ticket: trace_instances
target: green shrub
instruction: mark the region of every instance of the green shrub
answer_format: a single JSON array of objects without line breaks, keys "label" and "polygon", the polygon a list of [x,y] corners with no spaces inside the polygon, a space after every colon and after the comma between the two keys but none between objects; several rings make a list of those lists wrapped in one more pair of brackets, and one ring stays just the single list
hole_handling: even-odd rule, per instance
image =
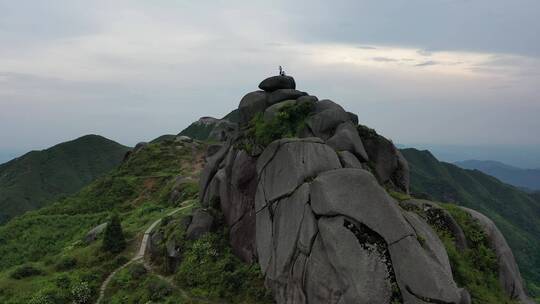
[{"label": "green shrub", "polygon": [[129,258],[123,255],[116,257],[113,262],[113,264],[115,267],[119,267],[129,262]]},{"label": "green shrub", "polygon": [[47,292],[44,292],[40,291],[31,298],[28,304],[54,304],[58,303],[55,298],[55,297],[51,295]]},{"label": "green shrub", "polygon": [[198,197],[199,191],[199,187],[198,183],[194,182],[192,183],[187,183],[183,185],[182,190],[182,200],[195,199],[199,198]]},{"label": "green shrub", "polygon": [[31,298],[28,304],[55,304],[54,299],[49,298],[48,296],[41,293],[37,293]]},{"label": "green shrub", "polygon": [[224,299],[234,303],[249,300],[259,303],[270,303],[272,302],[268,292],[264,287],[263,278],[257,264],[249,265],[244,263],[234,256],[228,243],[228,237],[222,233],[209,233],[196,241],[188,242],[183,253],[184,257],[175,276],[175,280],[182,286],[188,289],[195,295],[204,297]]},{"label": "green shrub", "polygon": [[[264,121],[263,115],[261,112],[253,118],[250,123],[247,134],[248,138],[253,139],[254,143],[263,147],[265,147],[273,141],[278,139],[285,138],[297,137],[302,130],[306,127],[306,120],[313,108],[313,103],[296,103],[283,106],[278,112],[273,119],[267,122]],[[247,150],[248,147],[243,147]]]},{"label": "green shrub", "polygon": [[363,125],[358,125],[357,128],[359,134],[362,139],[370,139],[377,138],[378,136],[377,132],[375,130]]},{"label": "green shrub", "polygon": [[147,269],[140,263],[136,263],[131,265],[130,265],[129,269],[128,269],[130,277],[133,279],[139,279],[145,275],[147,274]]},{"label": "green shrub", "polygon": [[412,198],[411,196],[405,193],[396,191],[391,189],[387,189],[387,193],[393,198],[399,201],[401,201],[408,200]]},{"label": "green shrub", "polygon": [[10,277],[17,280],[25,278],[40,275],[44,274],[43,273],[43,271],[37,268],[32,265],[23,265],[18,267],[11,273]]},{"label": "green shrub", "polygon": [[466,212],[454,205],[448,204],[444,204],[444,208],[448,210],[464,231],[469,248],[461,252],[455,246],[454,239],[449,232],[438,227],[434,227],[446,248],[450,261],[454,278],[459,287],[464,287],[470,292],[472,299],[472,303],[492,304],[499,303],[513,303],[504,292],[501,287],[498,278],[498,265],[496,255],[490,247],[487,237],[479,223]]},{"label": "green shrub", "polygon": [[58,271],[65,271],[73,268],[77,265],[77,261],[76,258],[72,257],[62,257],[55,266],[55,269]]},{"label": "green shrub", "polygon": [[118,253],[124,250],[126,246],[126,243],[121,225],[118,215],[114,214],[111,219],[105,230],[103,242],[102,246],[103,250],[113,253]]},{"label": "green shrub", "polygon": [[64,274],[63,274],[55,278],[55,284],[58,288],[63,289],[69,289],[71,282],[70,277]]},{"label": "green shrub", "polygon": [[58,288],[54,286],[46,286],[40,290],[35,294],[33,295],[28,303],[31,304],[53,304],[70,303],[70,295],[64,290]]},{"label": "green shrub", "polygon": [[169,284],[161,280],[162,279],[151,277],[147,283],[147,288],[149,295],[150,300],[154,301],[158,301],[162,300],[171,294],[172,294],[173,290]]},{"label": "green shrub", "polygon": [[76,304],[85,304],[90,303],[92,296],[92,291],[88,283],[83,281],[84,282],[79,282],[74,285],[71,290],[71,295],[73,299],[73,303]]}]

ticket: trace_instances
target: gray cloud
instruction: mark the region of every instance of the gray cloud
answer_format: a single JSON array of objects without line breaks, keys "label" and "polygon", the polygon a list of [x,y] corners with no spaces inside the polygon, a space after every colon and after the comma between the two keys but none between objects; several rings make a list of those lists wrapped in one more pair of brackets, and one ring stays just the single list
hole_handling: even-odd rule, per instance
[{"label": "gray cloud", "polygon": [[360,49],[369,50],[375,50],[378,48],[371,46],[357,46],[356,48]]},{"label": "gray cloud", "polygon": [[429,60],[431,61],[426,61],[415,65],[415,66],[419,67],[432,66],[440,64],[436,61],[435,61]]},{"label": "gray cloud", "polygon": [[400,60],[398,60],[393,58],[383,57],[373,57],[372,59],[373,61],[382,62],[395,62]]},{"label": "gray cloud", "polygon": [[[307,5],[301,2],[283,4],[283,9],[292,12],[290,18],[294,25],[292,28],[297,39],[314,42],[323,40],[336,42],[399,45],[413,45],[421,49],[432,51],[445,50],[456,50],[519,54],[540,57],[540,40],[536,38],[540,33],[538,14],[540,10],[540,2],[535,0],[522,0],[510,2],[505,0],[480,0],[470,1],[464,0],[448,1],[414,0],[397,0],[395,1],[343,1],[331,6],[324,1],[314,1]],[[299,16],[310,16],[309,20]],[[312,24],[310,20],[318,20]]]},{"label": "gray cloud", "polygon": [[222,116],[237,106],[242,95],[257,88],[259,80],[275,72],[279,64],[296,77],[299,88],[324,98],[332,98],[360,116],[361,121],[398,142],[466,144],[470,143],[516,145],[534,142],[540,145],[540,138],[530,138],[524,130],[540,130],[540,107],[537,90],[540,66],[538,32],[539,24],[534,13],[540,6],[536,1],[524,0],[514,4],[501,0],[455,1],[401,0],[384,3],[377,1],[340,1],[331,6],[321,1],[278,1],[271,6],[254,1],[225,2],[113,1],[0,1],[0,148],[20,151],[44,147],[88,133],[98,133],[130,145],[168,133],[176,133],[202,115]]}]

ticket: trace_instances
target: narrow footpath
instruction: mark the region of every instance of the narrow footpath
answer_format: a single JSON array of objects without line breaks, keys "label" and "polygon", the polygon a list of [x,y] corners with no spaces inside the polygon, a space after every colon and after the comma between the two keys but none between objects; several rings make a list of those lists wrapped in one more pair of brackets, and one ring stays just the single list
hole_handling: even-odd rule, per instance
[{"label": "narrow footpath", "polygon": [[[116,269],[111,273],[109,275],[100,287],[99,296],[95,304],[101,304],[105,295],[106,290],[108,285],[114,276],[121,270],[133,263],[143,261],[146,253],[149,240],[152,232],[155,228],[161,221],[164,218],[162,217],[151,224],[145,232],[142,240],[137,254],[129,261]],[[171,216],[182,210],[186,209],[192,206],[192,204],[176,209],[168,213],[166,216]]]}]

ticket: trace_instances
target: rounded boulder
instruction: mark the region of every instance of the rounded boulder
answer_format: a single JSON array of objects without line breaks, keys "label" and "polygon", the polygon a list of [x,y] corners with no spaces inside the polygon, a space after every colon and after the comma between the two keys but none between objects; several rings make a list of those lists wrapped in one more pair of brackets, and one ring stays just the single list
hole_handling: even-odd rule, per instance
[{"label": "rounded boulder", "polygon": [[268,92],[272,92],[281,89],[296,89],[296,84],[294,78],[290,76],[274,76],[267,78],[260,83],[259,86],[260,89]]}]

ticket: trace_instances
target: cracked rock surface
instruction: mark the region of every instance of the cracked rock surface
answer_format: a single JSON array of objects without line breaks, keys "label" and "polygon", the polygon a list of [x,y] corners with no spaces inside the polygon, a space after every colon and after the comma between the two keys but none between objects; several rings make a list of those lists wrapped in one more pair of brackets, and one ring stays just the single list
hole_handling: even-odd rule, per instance
[{"label": "cracked rock surface", "polygon": [[[456,285],[445,248],[427,220],[410,211],[406,206],[433,210],[433,221],[443,221],[455,232],[462,247],[466,248],[465,237],[450,215],[426,201],[411,200],[399,203],[390,196],[385,188],[407,194],[409,190],[409,173],[408,164],[391,141],[375,133],[361,132],[357,116],[344,110],[341,106],[330,100],[320,100],[296,89],[296,82],[289,76],[275,76],[263,81],[259,88],[263,90],[250,93],[243,98],[240,104],[241,123],[237,133],[228,137],[219,149],[210,154],[200,180],[200,196],[203,207],[219,206],[230,229],[230,241],[236,255],[249,263],[258,263],[277,303],[333,303],[337,304],[360,303],[470,303],[470,293]],[[279,103],[284,101],[289,104],[312,103],[313,107],[305,121],[305,128],[294,138],[278,139],[263,147],[256,147],[248,151],[240,143],[253,116],[265,113],[270,120],[279,112]]]}]

